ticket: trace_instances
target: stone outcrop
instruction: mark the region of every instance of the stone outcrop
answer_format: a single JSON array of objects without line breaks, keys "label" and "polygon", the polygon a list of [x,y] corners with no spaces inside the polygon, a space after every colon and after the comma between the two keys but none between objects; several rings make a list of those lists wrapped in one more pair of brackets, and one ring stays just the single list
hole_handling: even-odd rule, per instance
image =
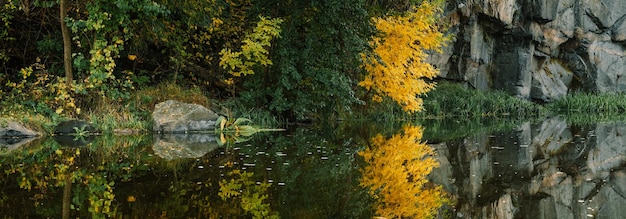
[{"label": "stone outcrop", "polygon": [[553,101],[574,90],[608,92],[626,92],[626,47],[626,2],[606,0],[555,0],[551,1],[529,0],[456,0],[448,2],[446,17],[452,25],[449,32],[456,36],[456,40],[443,49],[444,54],[433,55],[429,60],[441,70],[441,78],[466,82],[475,88],[484,90],[493,89],[504,90],[515,96],[543,101]]},{"label": "stone outcrop", "polygon": [[0,124],[0,139],[20,138],[27,137],[37,137],[42,135],[38,132],[28,128],[18,122],[10,121],[5,124]]},{"label": "stone outcrop", "polygon": [[203,106],[196,104],[190,104],[172,100],[167,100],[169,101],[162,102],[156,105],[152,115],[153,123],[153,131],[160,133],[188,133],[213,131],[215,128],[215,121],[219,116],[213,111]]},{"label": "stone outcrop", "polygon": [[13,121],[10,121],[5,124],[0,124],[0,149],[8,151],[15,149],[30,143],[42,136],[42,134],[38,132],[28,128],[21,124]]}]

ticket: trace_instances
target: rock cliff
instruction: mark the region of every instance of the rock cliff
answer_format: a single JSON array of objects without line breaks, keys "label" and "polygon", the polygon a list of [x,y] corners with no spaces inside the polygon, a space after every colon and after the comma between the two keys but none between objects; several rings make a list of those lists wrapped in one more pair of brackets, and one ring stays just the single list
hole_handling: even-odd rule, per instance
[{"label": "rock cliff", "polygon": [[458,81],[462,81],[475,88],[483,90],[495,89],[504,90],[518,97],[543,101],[551,101],[577,90],[599,92],[626,92],[626,47],[626,1],[602,0],[450,0],[446,10],[446,19],[452,27],[448,31],[456,36],[455,40],[449,43],[442,54],[431,56],[431,62],[441,70],[440,78]]}]

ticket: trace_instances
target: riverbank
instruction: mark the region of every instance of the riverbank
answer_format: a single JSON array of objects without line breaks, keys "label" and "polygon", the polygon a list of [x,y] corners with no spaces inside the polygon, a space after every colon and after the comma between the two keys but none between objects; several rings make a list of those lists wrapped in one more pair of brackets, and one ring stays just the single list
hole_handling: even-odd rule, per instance
[{"label": "riverbank", "polygon": [[[461,120],[484,119],[506,119],[525,120],[559,114],[568,115],[580,122],[602,120],[602,118],[618,118],[626,112],[626,95],[615,93],[594,94],[580,93],[571,94],[562,99],[549,103],[543,104],[517,98],[500,91],[483,91],[467,88],[460,84],[450,83],[440,83],[437,88],[424,97],[424,111],[411,115],[406,113],[394,103],[389,102],[363,107],[371,107],[365,110],[339,116],[337,118],[343,120],[372,120],[376,121],[411,120],[439,120],[450,119]],[[198,88],[185,88],[178,85],[166,83],[157,86],[144,88],[134,92],[127,101],[101,101],[92,106],[84,108],[82,113],[70,116],[60,115],[42,104],[14,103],[6,100],[2,102],[3,107],[0,111],[0,124],[10,121],[19,121],[32,128],[43,133],[50,134],[57,123],[70,119],[79,119],[88,121],[104,133],[112,133],[118,129],[136,130],[140,132],[148,132],[152,129],[151,115],[155,104],[169,99],[198,104],[208,107],[223,109],[218,113],[238,118],[250,118],[255,124],[265,127],[277,127],[288,122],[264,109],[247,109],[240,103],[233,99],[224,101],[212,100]]]}]

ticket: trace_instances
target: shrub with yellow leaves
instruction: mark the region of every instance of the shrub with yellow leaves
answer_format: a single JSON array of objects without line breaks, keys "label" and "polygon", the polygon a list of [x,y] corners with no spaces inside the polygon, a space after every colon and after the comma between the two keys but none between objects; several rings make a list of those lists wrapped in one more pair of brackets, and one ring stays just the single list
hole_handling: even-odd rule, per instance
[{"label": "shrub with yellow leaves", "polygon": [[369,74],[358,84],[374,92],[373,101],[381,102],[383,96],[388,96],[403,107],[406,112],[412,113],[423,109],[423,102],[419,96],[433,89],[435,84],[424,79],[432,79],[438,75],[439,71],[430,64],[425,61],[428,55],[426,51],[430,50],[440,52],[440,48],[448,39],[441,31],[437,23],[437,17],[443,6],[443,1],[424,1],[420,6],[401,16],[391,16],[380,18],[374,18],[373,21],[380,35],[373,38],[370,43],[373,49],[373,54],[362,54],[365,63],[363,67]]}]

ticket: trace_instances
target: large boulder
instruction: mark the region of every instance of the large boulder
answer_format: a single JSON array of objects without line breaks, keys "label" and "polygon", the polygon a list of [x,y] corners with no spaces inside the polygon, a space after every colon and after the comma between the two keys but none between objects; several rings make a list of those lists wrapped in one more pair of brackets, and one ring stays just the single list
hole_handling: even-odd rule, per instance
[{"label": "large boulder", "polygon": [[41,137],[41,133],[28,128],[21,124],[17,122],[10,121],[5,124],[0,124],[0,150],[5,151],[10,151],[14,149],[18,148],[31,142]]},{"label": "large boulder", "polygon": [[57,135],[73,135],[77,134],[84,135],[88,135],[89,133],[93,133],[97,132],[95,128],[89,123],[85,121],[79,120],[68,120],[60,123],[55,127],[54,134]]},{"label": "large boulder", "polygon": [[41,136],[41,133],[25,127],[25,126],[17,122],[11,121],[4,124],[0,124],[0,139],[20,138],[33,137]]},{"label": "large boulder", "polygon": [[190,104],[172,100],[159,103],[155,106],[155,110],[152,114],[153,122],[153,131],[160,133],[188,133],[214,131],[215,127],[215,123],[219,115],[203,106],[196,104]]}]

